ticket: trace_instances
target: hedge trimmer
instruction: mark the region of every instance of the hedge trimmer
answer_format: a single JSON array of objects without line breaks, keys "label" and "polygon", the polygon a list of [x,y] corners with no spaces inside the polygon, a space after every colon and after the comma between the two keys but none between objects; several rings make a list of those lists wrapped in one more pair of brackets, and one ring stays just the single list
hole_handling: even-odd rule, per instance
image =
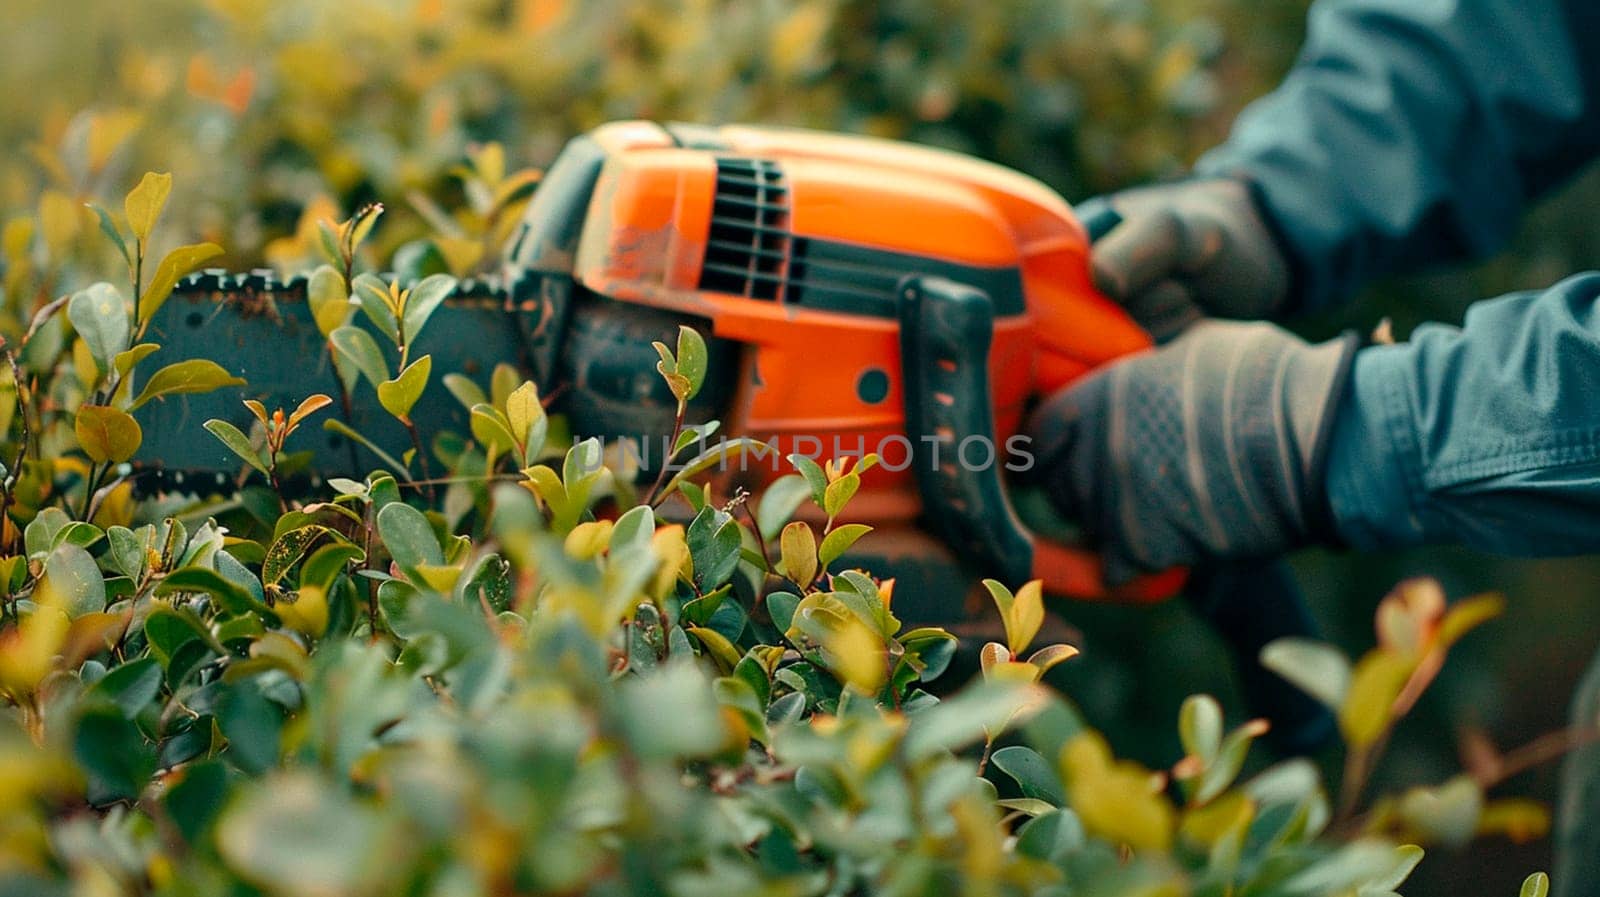
[{"label": "hedge trimmer", "polygon": [[[765,127],[711,127],[625,122],[606,125],[569,143],[545,176],[511,240],[498,278],[458,282],[409,352],[487,389],[495,366],[509,363],[532,377],[579,437],[627,438],[648,476],[677,454],[659,441],[682,425],[670,382],[652,342],[672,344],[681,324],[704,335],[706,386],[689,405],[690,420],[720,419],[726,436],[754,437],[770,447],[771,457],[713,468],[719,494],[758,489],[790,467],[773,462],[797,453],[825,462],[875,452],[880,462],[863,475],[851,515],[876,529],[856,550],[874,570],[901,578],[901,593],[931,596],[913,615],[948,620],[962,616],[969,568],[1015,584],[1038,577],[1049,593],[1076,598],[1106,597],[1092,551],[1040,536],[1022,522],[1008,497],[1003,474],[1032,460],[1015,436],[1030,401],[1119,356],[1147,347],[1149,338],[1089,282],[1086,230],[1060,196],[1021,174],[957,154],[874,139]],[[334,393],[338,378],[308,295],[318,286],[308,279],[209,271],[186,278],[151,322],[166,360],[209,357],[249,385],[149,403],[142,408],[141,488],[201,489],[239,476],[239,459],[218,442],[193,437],[200,422],[222,418],[247,433],[253,420],[240,399],[291,408],[309,393]],[[1310,743],[1332,728],[1308,700],[1259,667],[1255,654],[1273,637],[1308,634],[1310,624],[1281,571],[1197,570],[1187,590],[1239,655],[1250,688],[1290,743]],[[471,433],[467,408],[437,376],[407,411],[417,430],[409,433],[367,383],[348,388],[337,428],[299,440],[317,476],[355,476],[377,467],[409,466],[407,452],[446,432]],[[1177,572],[1141,581],[1109,597],[1152,601],[1178,592],[1185,574]]]}]

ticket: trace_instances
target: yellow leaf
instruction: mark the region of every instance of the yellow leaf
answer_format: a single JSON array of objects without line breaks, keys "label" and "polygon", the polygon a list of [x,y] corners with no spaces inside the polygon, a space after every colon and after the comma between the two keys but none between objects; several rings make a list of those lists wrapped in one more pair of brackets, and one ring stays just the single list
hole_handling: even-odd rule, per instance
[{"label": "yellow leaf", "polygon": [[1031,683],[1037,682],[1042,675],[1043,670],[1033,664],[1014,661],[1007,661],[994,664],[984,670],[984,675],[988,681],[1003,682]]},{"label": "yellow leaf", "polygon": [[125,198],[124,209],[130,228],[140,243],[147,242],[164,208],[172,188],[172,174],[147,172],[136,187]]},{"label": "yellow leaf", "polygon": [[1039,668],[1041,675],[1060,663],[1078,655],[1080,651],[1074,646],[1063,644],[1055,644],[1039,649],[1028,658],[1027,663]]},{"label": "yellow leaf", "polygon": [[1524,844],[1542,839],[1549,833],[1551,822],[1550,812],[1546,806],[1536,801],[1517,798],[1508,798],[1488,802],[1482,809],[1477,823],[1476,834],[1483,836],[1500,835],[1517,844]]},{"label": "yellow leaf", "polygon": [[18,625],[0,634],[0,688],[14,697],[32,693],[54,666],[54,661],[68,634],[70,622],[59,596],[45,579],[34,597],[38,603],[33,612],[24,617]]},{"label": "yellow leaf", "polygon": [[874,695],[883,687],[887,674],[884,645],[858,618],[851,616],[829,632],[822,647],[829,666],[845,683],[863,694]]},{"label": "yellow leaf", "polygon": [[1393,651],[1375,649],[1362,658],[1353,671],[1350,688],[1338,715],[1340,729],[1347,743],[1353,748],[1364,748],[1372,745],[1388,726],[1395,701],[1414,668],[1414,662]]},{"label": "yellow leaf", "polygon": [[462,572],[462,568],[458,566],[419,564],[414,568],[417,576],[423,580],[423,585],[439,594],[448,595],[452,592]]},{"label": "yellow leaf", "polygon": [[142,429],[135,419],[126,412],[109,406],[81,405],[75,415],[74,428],[80,445],[88,456],[97,463],[120,463],[130,459],[142,444]]},{"label": "yellow leaf", "polygon": [[498,142],[489,142],[481,147],[471,158],[479,178],[491,187],[498,185],[505,178],[505,156],[504,147]]},{"label": "yellow leaf", "polygon": [[567,535],[564,545],[565,553],[576,560],[587,561],[596,557],[607,548],[613,527],[611,520],[581,522]]},{"label": "yellow leaf", "polygon": [[33,240],[35,229],[33,219],[25,216],[20,216],[8,219],[0,233],[0,252],[11,265],[20,265],[25,262],[29,253],[29,247]]},{"label": "yellow leaf", "polygon": [[1471,630],[1503,613],[1505,606],[1504,598],[1497,594],[1486,594],[1462,600],[1450,607],[1440,624],[1437,636],[1439,645],[1443,648],[1448,648]]},{"label": "yellow leaf", "polygon": [[1162,778],[1132,762],[1114,760],[1103,737],[1096,732],[1087,732],[1071,739],[1062,749],[1060,764],[1072,807],[1089,833],[1115,843],[1138,849],[1165,852],[1171,844],[1176,816],[1175,810],[1162,793]]},{"label": "yellow leaf", "polygon": [[439,235],[432,238],[434,244],[443,256],[451,274],[458,276],[465,276],[471,273],[483,258],[484,246],[481,241],[463,238]]},{"label": "yellow leaf", "polygon": [[525,445],[531,428],[540,420],[544,419],[545,413],[538,394],[537,386],[531,381],[523,383],[507,396],[506,415],[511,427],[511,434],[516,440],[519,446]]},{"label": "yellow leaf", "polygon": [[824,55],[823,42],[833,21],[833,4],[819,0],[811,0],[795,5],[771,32],[768,57],[774,72],[781,77],[791,77],[817,66]]},{"label": "yellow leaf", "polygon": [[1241,832],[1250,825],[1256,810],[1254,803],[1241,793],[1236,792],[1225,795],[1211,803],[1185,812],[1180,827],[1180,833],[1184,840],[1208,849],[1225,836]]},{"label": "yellow leaf", "polygon": [[1019,654],[1025,650],[1037,634],[1044,620],[1044,611],[1042,595],[1042,581],[1037,579],[1027,583],[1017,591],[1006,620],[1009,646],[1014,654]]},{"label": "yellow leaf", "polygon": [[325,590],[320,586],[313,585],[301,588],[294,600],[280,600],[273,608],[287,626],[311,638],[319,638],[325,632],[328,621],[328,604]]},{"label": "yellow leaf", "polygon": [[786,525],[780,535],[779,572],[804,589],[815,579],[818,566],[817,548],[814,534],[809,525],[801,521],[795,521]]},{"label": "yellow leaf", "polygon": [[718,665],[724,672],[730,671],[738,664],[740,657],[738,651],[728,639],[716,630],[700,627],[687,627],[687,632],[695,637],[716,661]]},{"label": "yellow leaf", "polygon": [[133,111],[121,110],[94,116],[90,124],[88,138],[88,160],[90,172],[97,172],[103,169],[117,151],[138,128],[141,122],[141,116]]},{"label": "yellow leaf", "polygon": [[689,577],[692,568],[690,554],[685,538],[684,528],[680,523],[657,528],[651,539],[651,550],[661,562],[650,587],[650,595],[658,599],[666,595],[680,576]]},{"label": "yellow leaf", "polygon": [[39,210],[40,230],[51,256],[57,258],[65,254],[81,230],[86,209],[65,194],[51,189],[40,197]]},{"label": "yellow leaf", "polygon": [[205,262],[222,254],[224,250],[213,242],[179,247],[166,255],[159,263],[140,301],[139,312],[139,324],[150,320],[168,299],[179,280]]}]

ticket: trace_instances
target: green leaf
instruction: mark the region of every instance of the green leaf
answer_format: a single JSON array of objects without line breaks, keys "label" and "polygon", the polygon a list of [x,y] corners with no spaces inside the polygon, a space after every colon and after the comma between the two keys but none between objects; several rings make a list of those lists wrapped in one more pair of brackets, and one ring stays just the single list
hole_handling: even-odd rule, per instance
[{"label": "green leaf", "polygon": [[435,311],[454,291],[457,285],[455,278],[445,274],[435,274],[426,278],[411,288],[405,305],[403,318],[405,338],[408,344],[414,344]]},{"label": "green leaf", "polygon": [[999,749],[991,756],[994,766],[1012,778],[1017,784],[1025,797],[1042,800],[1056,807],[1064,805],[1066,801],[1061,782],[1054,766],[1037,752],[1025,746],[1015,745]]},{"label": "green leaf", "polygon": [[796,474],[786,474],[773,481],[761,494],[756,512],[756,519],[763,538],[774,539],[809,494],[810,487],[804,477]]},{"label": "green leaf", "polygon": [[392,341],[397,341],[399,324],[392,307],[389,284],[375,275],[369,273],[357,276],[353,283],[354,292],[362,311],[371,320],[378,330]]},{"label": "green leaf", "polygon": [[205,760],[187,765],[182,777],[162,794],[161,801],[166,813],[187,843],[196,843],[205,835],[227,802],[228,790],[227,771],[221,763],[213,760]]},{"label": "green leaf", "polygon": [[73,294],[67,305],[67,318],[87,345],[102,374],[111,371],[113,358],[129,348],[130,322],[122,296],[114,286],[101,282]]},{"label": "green leaf", "polygon": [[190,642],[198,640],[205,642],[218,653],[223,653],[223,646],[217,643],[204,623],[193,611],[187,608],[178,609],[162,604],[156,604],[145,619],[143,631],[151,652],[164,668],[168,667],[180,649]]},{"label": "green leaf", "polygon": [[796,453],[788,456],[788,460],[794,465],[810,487],[812,500],[820,507],[824,507],[826,492],[829,484],[825,472],[812,458]]},{"label": "green leaf", "polygon": [[1274,641],[1263,648],[1260,657],[1262,665],[1276,673],[1330,708],[1336,709],[1342,706],[1350,689],[1352,672],[1350,664],[1344,655],[1331,645],[1303,638],[1285,638]]},{"label": "green leaf", "polygon": [[715,589],[727,581],[737,566],[742,538],[739,524],[727,513],[708,507],[700,512],[690,524],[685,535],[693,559],[695,575],[702,590]]},{"label": "green leaf", "polygon": [[740,437],[721,442],[685,463],[662,490],[661,497],[669,495],[693,477],[712,468],[748,454],[760,459],[775,450],[769,444],[750,437]]},{"label": "green leaf", "polygon": [[1207,766],[1214,761],[1221,746],[1223,730],[1223,719],[1220,705],[1210,695],[1192,695],[1180,707],[1179,722],[1180,739],[1187,754],[1200,758]]},{"label": "green leaf", "polygon": [[1052,863],[1059,863],[1082,849],[1087,838],[1081,822],[1075,813],[1068,809],[1062,809],[1036,817],[1021,827],[1017,834],[1016,851],[1020,855]]},{"label": "green leaf", "polygon": [[378,813],[360,803],[341,789],[331,788],[308,772],[279,773],[262,786],[247,791],[228,804],[216,826],[216,847],[229,866],[251,882],[274,894],[310,897],[317,895],[376,893],[383,889],[377,885],[385,871],[384,864],[354,860],[381,856],[384,845],[384,829]]},{"label": "green leaf", "polygon": [[406,464],[395,458],[378,445],[337,418],[331,418],[323,421],[324,430],[336,433],[355,442],[368,450],[390,467],[391,471],[407,482],[411,482],[413,479]]},{"label": "green leaf", "polygon": [[172,175],[168,173],[147,172],[136,187],[125,197],[124,211],[133,235],[142,243],[147,242],[164,208],[172,188]]},{"label": "green leaf", "polygon": [[231,423],[218,419],[212,419],[204,422],[203,427],[211,433],[236,455],[252,467],[265,475],[269,473],[269,466],[264,456],[264,449],[257,450],[246,435]]},{"label": "green leaf", "polygon": [[852,473],[843,476],[828,485],[824,491],[823,507],[826,514],[831,518],[836,517],[844,508],[849,501],[858,491],[861,481],[857,474]]},{"label": "green leaf", "polygon": [[427,566],[441,566],[445,564],[444,556],[432,526],[422,512],[402,503],[394,503],[383,508],[377,516],[377,526],[384,545],[399,566],[404,570],[410,571]]},{"label": "green leaf", "polygon": [[266,586],[277,585],[306,553],[313,544],[320,539],[336,535],[332,529],[318,524],[308,524],[284,531],[274,539],[263,560],[261,580]]},{"label": "green leaf", "polygon": [[860,524],[847,524],[835,528],[825,536],[819,549],[819,563],[824,570],[853,546],[862,536],[871,531],[872,527]]},{"label": "green leaf", "polygon": [[318,245],[329,264],[342,265],[343,260],[339,236],[335,233],[334,226],[327,220],[317,220],[317,225],[319,241]]},{"label": "green leaf", "polygon": [[36,596],[54,593],[71,619],[105,610],[107,596],[104,577],[90,554],[82,547],[68,542],[56,546],[45,559],[43,576],[36,590]]},{"label": "green leaf", "polygon": [[390,379],[388,364],[377,343],[367,331],[352,325],[337,327],[329,337],[336,351],[359,371],[375,388]]},{"label": "green leaf", "polygon": [[142,444],[142,429],[135,419],[126,412],[113,407],[94,405],[80,405],[75,415],[74,428],[79,444],[95,463],[119,463],[129,460]]},{"label": "green leaf", "polygon": [[1424,858],[1424,850],[1419,846],[1407,844],[1395,847],[1393,865],[1385,874],[1362,885],[1358,893],[1358,897],[1379,897],[1393,893],[1402,885]]},{"label": "green leaf", "polygon": [[155,769],[156,760],[154,751],[134,724],[113,707],[91,707],[85,711],[77,723],[72,742],[73,753],[78,763],[91,777],[91,793],[103,800],[134,799],[139,796]]},{"label": "green leaf", "polygon": [[766,599],[767,608],[775,626],[779,632],[787,632],[791,629],[795,612],[801,600],[800,596],[787,592],[780,591],[769,594]]},{"label": "green leaf", "polygon": [[111,670],[88,690],[89,696],[102,699],[116,706],[125,718],[132,720],[158,695],[163,681],[163,670],[156,658],[144,657],[126,663]]},{"label": "green leaf", "polygon": [[131,405],[131,409],[137,409],[152,400],[178,394],[206,393],[220,388],[244,385],[246,381],[234,376],[213,361],[202,359],[191,359],[169,365],[157,371],[146,383]]},{"label": "green leaf", "polygon": [[162,596],[183,593],[203,593],[211,595],[230,613],[240,614],[254,612],[272,613],[270,609],[243,587],[224,577],[215,571],[204,567],[185,567],[168,574],[155,589],[155,595]]},{"label": "green leaf", "polygon": [[307,301],[315,323],[325,338],[330,337],[334,331],[348,323],[353,309],[341,274],[331,266],[322,265],[312,273],[307,286]]},{"label": "green leaf", "polygon": [[684,378],[687,383],[687,390],[684,399],[692,399],[700,390],[704,383],[708,364],[707,347],[704,339],[696,329],[681,324],[678,333],[675,374]]},{"label": "green leaf", "polygon": [[1264,721],[1257,720],[1245,724],[1229,733],[1221,743],[1213,761],[1208,764],[1195,789],[1194,800],[1203,805],[1220,796],[1232,785],[1242,769],[1255,738],[1267,730]]},{"label": "green leaf", "polygon": [[283,717],[279,708],[263,695],[256,679],[245,679],[232,684],[223,694],[218,704],[216,716],[219,729],[229,742],[228,751],[222,756],[247,773],[260,774],[275,766],[279,758]]},{"label": "green leaf", "polygon": [[610,538],[610,549],[614,556],[629,548],[647,548],[655,531],[655,514],[649,507],[641,505],[633,508],[624,513],[615,521]]},{"label": "green leaf", "polygon": [[1519,897],[1548,897],[1550,886],[1549,876],[1543,872],[1537,872],[1528,876],[1521,885]]},{"label": "green leaf", "polygon": [[914,762],[941,751],[953,751],[975,741],[998,734],[1012,724],[1022,721],[1042,706],[1046,692],[1042,687],[1029,683],[1007,682],[984,682],[963,689],[953,696],[913,716],[904,747],[907,756]]},{"label": "green leaf", "polygon": [[452,372],[445,374],[442,378],[442,383],[464,408],[470,410],[479,404],[485,404],[489,401],[482,389],[470,378],[460,373]]},{"label": "green leaf", "polygon": [[506,415],[496,408],[486,403],[479,403],[471,407],[469,422],[474,439],[487,449],[493,448],[498,451],[508,451],[518,444],[513,436]]},{"label": "green leaf", "polygon": [[86,203],[86,206],[96,214],[102,233],[111,239],[121,254],[125,262],[132,269],[135,260],[128,244],[107,210],[95,203]]},{"label": "green leaf", "polygon": [[388,412],[402,422],[410,422],[409,414],[428,384],[432,364],[431,355],[425,355],[414,361],[396,378],[377,385],[377,392],[380,402]]},{"label": "green leaf", "polygon": [[1482,788],[1469,776],[1463,774],[1456,776],[1437,788],[1412,788],[1400,797],[1398,812],[1407,829],[1425,837],[1424,843],[1431,843],[1458,849],[1471,841],[1481,816],[1484,798]]},{"label": "green leaf", "polygon": [[151,319],[169,298],[181,278],[198,268],[207,261],[223,254],[223,248],[210,242],[178,247],[166,255],[158,265],[140,301],[138,311],[139,323],[143,324]]},{"label": "green leaf", "polygon": [[145,568],[145,534],[152,532],[152,528],[142,528],[138,533],[119,525],[112,525],[107,531],[109,550],[109,557],[115,570],[135,580],[139,578]]},{"label": "green leaf", "polygon": [[1302,895],[1344,894],[1386,873],[1394,864],[1393,847],[1378,840],[1366,839],[1350,843],[1306,867],[1278,885],[1276,891],[1283,894]]},{"label": "green leaf", "polygon": [[328,589],[350,563],[362,563],[367,555],[358,545],[338,542],[322,546],[308,558],[302,567],[298,585],[302,588],[313,586]]},{"label": "green leaf", "polygon": [[113,368],[119,376],[126,376],[140,361],[159,350],[160,346],[154,343],[140,343],[116,355],[113,360]]}]

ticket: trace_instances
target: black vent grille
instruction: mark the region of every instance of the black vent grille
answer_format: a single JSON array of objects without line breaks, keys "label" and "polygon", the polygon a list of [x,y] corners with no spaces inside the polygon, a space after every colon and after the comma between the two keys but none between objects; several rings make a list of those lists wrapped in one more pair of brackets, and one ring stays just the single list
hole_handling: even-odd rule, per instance
[{"label": "black vent grille", "polygon": [[717,160],[717,176],[708,243],[699,284],[700,289],[774,301],[782,300],[791,247],[788,216],[789,200],[780,167],[768,159],[722,158]]}]

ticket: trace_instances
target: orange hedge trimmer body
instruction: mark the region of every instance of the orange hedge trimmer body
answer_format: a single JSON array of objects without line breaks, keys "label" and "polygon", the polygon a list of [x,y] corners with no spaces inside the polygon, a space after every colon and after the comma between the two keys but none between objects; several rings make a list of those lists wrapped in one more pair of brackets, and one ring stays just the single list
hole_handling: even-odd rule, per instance
[{"label": "orange hedge trimmer body", "polygon": [[[632,437],[646,466],[662,464],[675,404],[656,371],[652,340],[672,344],[680,323],[699,329],[708,340],[711,370],[692,415],[723,420],[722,434],[769,440],[770,456],[723,466],[719,494],[742,484],[754,490],[791,467],[784,459],[796,451],[822,462],[844,455],[880,454],[882,463],[867,472],[848,517],[882,529],[873,545],[899,556],[937,551],[940,541],[977,569],[1015,584],[1038,576],[1054,594],[1106,598],[1092,554],[1033,536],[1014,515],[1002,478],[1033,460],[1016,432],[1030,401],[1117,357],[1146,347],[1149,339],[1121,310],[1091,287],[1086,260],[1089,238],[1065,201],[1039,182],[1005,168],[947,151],[875,139],[788,129],[619,122],[572,140],[546,174],[510,244],[499,278],[464,282],[412,350],[433,355],[433,370],[465,372],[482,380],[499,361],[528,369],[580,436]],[[209,272],[186,281],[154,322],[166,357],[209,357],[246,378],[251,397],[291,406],[310,391],[331,392],[332,375],[303,301],[303,281]],[[217,416],[249,429],[233,390],[147,406],[141,463],[166,469],[166,481],[194,487],[194,474],[238,470],[222,447],[182,437],[191,423]],[[351,424],[399,457],[410,442],[361,386]],[[411,415],[420,425],[466,432],[464,413],[436,378]],[[314,448],[316,471],[356,475],[382,463],[365,449],[326,439]],[[1113,597],[1148,600],[1172,593],[1179,575],[1134,584]]]},{"label": "orange hedge trimmer body", "polygon": [[[566,265],[576,288],[611,302],[677,313],[701,322],[710,338],[737,345],[736,384],[717,413],[727,432],[770,440],[777,457],[878,453],[884,462],[866,474],[850,515],[878,525],[923,517],[965,552],[1013,579],[1042,577],[1053,592],[1080,597],[1103,596],[1092,555],[1033,537],[1018,523],[1000,487],[1001,471],[1032,463],[1024,441],[1013,440],[1029,402],[1112,359],[1146,347],[1150,340],[1120,309],[1093,289],[1087,267],[1088,238],[1065,201],[1033,178],[959,154],[902,143],[797,130],[737,126],[707,128],[624,121],[595,130],[554,165],[526,217],[507,274]],[[1119,597],[1158,597],[1172,591],[1172,576],[1124,589]],[[573,213],[561,200],[588,194],[575,246],[569,244]],[[742,479],[787,466],[742,464]]]}]

